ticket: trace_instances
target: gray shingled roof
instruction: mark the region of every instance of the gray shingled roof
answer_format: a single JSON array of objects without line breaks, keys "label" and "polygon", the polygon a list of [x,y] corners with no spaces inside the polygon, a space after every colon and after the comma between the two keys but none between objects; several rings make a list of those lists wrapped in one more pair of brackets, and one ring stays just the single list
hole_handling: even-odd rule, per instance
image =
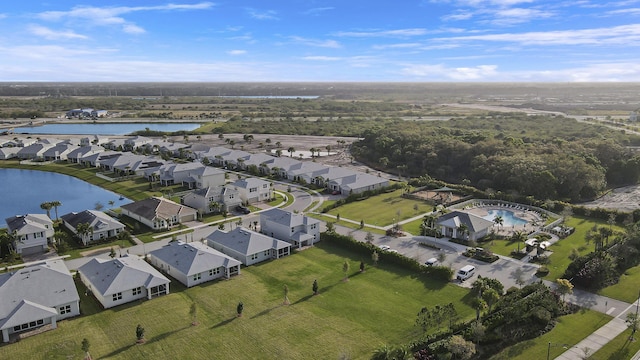
[{"label": "gray shingled roof", "polygon": [[87,210],[77,213],[73,212],[61,216],[62,220],[69,224],[75,229],[80,223],[87,223],[91,225],[95,232],[103,229],[105,225],[110,229],[122,228],[126,227],[122,223],[112,218],[103,212],[95,210]]},{"label": "gray shingled roof", "polygon": [[312,218],[299,214],[297,214],[277,208],[273,208],[268,210],[261,213],[261,217],[264,217],[269,220],[273,222],[291,227],[302,225],[307,225],[316,223],[320,224],[319,220]]},{"label": "gray shingled roof", "polygon": [[467,213],[458,211],[454,211],[438,218],[437,223],[438,224],[447,226],[451,228],[458,228],[461,222],[467,226],[469,231],[473,232],[477,232],[493,226],[495,224],[493,222],[472,214]]},{"label": "gray shingled roof", "polygon": [[227,268],[240,265],[240,261],[234,259],[199,242],[188,243],[178,242],[171,242],[167,245],[149,253],[150,256],[158,258],[184,274],[188,276],[200,273],[212,269],[223,267]]},{"label": "gray shingled roof", "polygon": [[[0,318],[0,322],[5,322],[7,318],[16,313],[18,307],[28,308],[32,310],[36,308],[51,307],[80,300],[73,279],[62,259],[37,265],[26,267],[13,272],[0,274]],[[24,316],[31,316],[25,322],[33,321],[33,317],[26,311]],[[16,320],[15,315],[12,320]]]},{"label": "gray shingled roof", "polygon": [[92,283],[92,288],[96,290],[104,296],[109,295],[139,287],[143,287],[148,288],[169,283],[169,280],[154,268],[143,260],[137,256],[125,255],[124,257],[111,259],[94,258],[90,261],[77,269]]},{"label": "gray shingled roof", "polygon": [[280,249],[290,247],[290,244],[256,232],[240,227],[228,232],[217,230],[208,236],[207,239],[245,255],[249,255],[272,249]]}]

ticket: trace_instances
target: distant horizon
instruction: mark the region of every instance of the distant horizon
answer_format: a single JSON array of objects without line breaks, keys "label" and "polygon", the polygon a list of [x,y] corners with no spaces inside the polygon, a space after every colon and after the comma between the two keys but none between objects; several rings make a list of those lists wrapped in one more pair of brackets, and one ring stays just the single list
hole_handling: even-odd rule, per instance
[{"label": "distant horizon", "polygon": [[321,0],[310,2],[293,0],[271,3],[254,0],[238,2],[217,2],[198,0],[143,0],[132,4],[107,0],[61,0],[53,2],[7,2],[0,12],[0,48],[4,55],[0,63],[0,80],[12,82],[365,82],[487,82],[510,83],[535,82],[640,82],[640,64],[637,60],[640,43],[640,0],[558,2],[554,0],[411,0],[403,2]]}]

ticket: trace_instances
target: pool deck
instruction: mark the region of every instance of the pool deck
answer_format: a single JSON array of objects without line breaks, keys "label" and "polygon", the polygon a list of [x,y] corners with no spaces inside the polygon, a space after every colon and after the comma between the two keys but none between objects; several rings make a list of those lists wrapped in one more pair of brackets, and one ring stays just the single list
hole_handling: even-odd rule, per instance
[{"label": "pool deck", "polygon": [[528,234],[540,230],[542,226],[534,226],[533,223],[544,224],[544,221],[541,215],[534,211],[528,210],[523,206],[515,207],[488,205],[481,206],[463,209],[459,210],[481,217],[485,217],[488,216],[490,210],[500,210],[513,212],[514,216],[523,220],[527,221],[527,223],[520,225],[502,225],[504,226],[494,225],[493,228],[496,234],[506,236],[511,236],[514,232],[521,231]]}]

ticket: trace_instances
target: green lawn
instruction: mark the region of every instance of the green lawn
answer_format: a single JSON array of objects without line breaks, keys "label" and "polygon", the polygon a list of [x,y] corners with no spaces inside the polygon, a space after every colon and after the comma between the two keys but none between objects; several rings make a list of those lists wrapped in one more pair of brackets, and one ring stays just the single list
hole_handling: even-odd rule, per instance
[{"label": "green lawn", "polygon": [[598,292],[599,294],[630,303],[635,302],[639,297],[637,285],[640,283],[640,265],[629,269],[621,276],[617,284],[607,287]]},{"label": "green lawn", "polygon": [[[576,216],[575,215],[566,220],[566,225],[575,228],[575,232],[564,239],[562,239],[549,248],[553,253],[550,257],[550,264],[548,265],[550,272],[545,278],[549,280],[553,280],[561,277],[571,261],[568,257],[574,248],[578,250],[581,256],[587,254],[594,250],[594,246],[591,242],[588,246],[585,241],[586,233],[596,224],[599,226],[609,226],[606,221]],[[622,231],[622,227],[613,226],[613,230]]]},{"label": "green lawn", "polygon": [[[469,291],[451,284],[443,284],[398,268],[381,264],[377,267],[369,266],[365,274],[357,271],[360,256],[322,242],[317,246],[282,259],[242,269],[241,276],[186,289],[172,281],[170,295],[135,303],[61,322],[58,329],[25,339],[17,343],[0,347],[0,358],[40,358],[55,359],[82,358],[80,342],[86,337],[90,341],[92,358],[139,359],[143,358],[170,359],[242,358],[247,359],[334,359],[346,354],[353,359],[368,359],[374,349],[383,344],[404,344],[417,338],[419,332],[414,323],[416,314],[422,306],[453,302],[463,320],[473,317],[473,310],[460,301]],[[143,345],[134,345],[136,324],[145,326],[147,342]],[[198,305],[198,326],[190,326],[189,308],[193,301]],[[343,282],[342,264],[345,258],[350,258],[352,272],[348,282]],[[89,313],[95,312],[95,307],[81,289],[82,308]],[[288,284],[291,306],[282,306],[284,284]],[[317,296],[310,296],[313,279],[318,279],[321,293]],[[244,315],[238,319],[234,314],[239,300],[244,303]]]},{"label": "green lawn", "polygon": [[631,358],[636,352],[640,351],[640,341],[638,341],[638,336],[636,332],[635,341],[629,341],[631,333],[631,329],[629,329],[622,332],[622,333],[612,340],[599,350],[591,355],[590,360],[626,360]]},{"label": "green lawn", "polygon": [[528,340],[509,347],[491,358],[493,360],[519,360],[546,359],[549,341],[553,344],[550,350],[550,358],[554,359],[566,350],[562,346],[573,346],[607,323],[612,318],[605,314],[589,310],[584,310],[577,313],[565,316],[559,318],[555,327],[549,332],[534,339]]},{"label": "green lawn", "polygon": [[[401,197],[403,190],[401,189],[392,192],[380,194],[361,201],[357,201],[337,207],[327,213],[334,215],[338,214],[343,218],[357,221],[364,220],[366,223],[378,226],[383,226],[392,225],[394,221],[401,221],[432,210],[432,206],[424,202],[410,199],[406,199]],[[418,207],[418,212],[413,208],[416,204]],[[398,212],[400,215],[398,219]]]},{"label": "green lawn", "polygon": [[423,223],[423,219],[419,219],[408,223],[404,224],[401,225],[403,230],[404,231],[416,236],[420,235],[421,231],[421,224]]}]

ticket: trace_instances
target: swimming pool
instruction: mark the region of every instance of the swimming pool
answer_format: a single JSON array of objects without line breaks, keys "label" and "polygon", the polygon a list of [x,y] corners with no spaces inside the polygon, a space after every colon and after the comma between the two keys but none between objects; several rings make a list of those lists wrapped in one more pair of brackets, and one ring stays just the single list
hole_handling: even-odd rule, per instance
[{"label": "swimming pool", "polygon": [[487,220],[494,221],[495,217],[501,216],[503,220],[503,226],[523,225],[528,223],[528,221],[520,218],[515,215],[513,211],[501,209],[494,209],[492,210],[488,210],[488,214],[482,217]]}]

